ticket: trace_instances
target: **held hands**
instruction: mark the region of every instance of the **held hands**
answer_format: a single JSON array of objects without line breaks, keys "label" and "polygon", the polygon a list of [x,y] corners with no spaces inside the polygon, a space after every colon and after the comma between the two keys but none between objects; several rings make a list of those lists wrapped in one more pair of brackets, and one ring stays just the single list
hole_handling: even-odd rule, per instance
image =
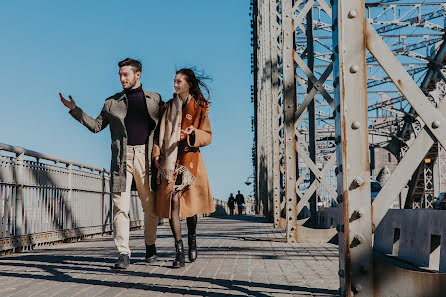
[{"label": "held hands", "polygon": [[193,134],[195,131],[195,129],[192,125],[188,127],[183,131],[184,134],[189,135]]},{"label": "held hands", "polygon": [[75,109],[76,107],[76,106],[75,102],[71,96],[70,94],[69,97],[69,101],[64,98],[61,93],[59,93],[60,99],[63,104],[68,108],[71,110]]}]

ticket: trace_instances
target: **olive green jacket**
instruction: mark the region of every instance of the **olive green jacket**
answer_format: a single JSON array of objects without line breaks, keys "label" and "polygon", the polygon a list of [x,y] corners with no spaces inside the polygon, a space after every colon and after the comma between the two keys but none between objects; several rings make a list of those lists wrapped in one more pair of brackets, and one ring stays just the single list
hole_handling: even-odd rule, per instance
[{"label": "olive green jacket", "polygon": [[[124,192],[126,187],[126,159],[127,133],[124,120],[127,113],[128,102],[124,90],[106,99],[102,110],[99,116],[95,120],[89,116],[78,107],[70,111],[70,114],[78,121],[88,128],[91,132],[96,133],[110,125],[111,139],[111,149],[112,153],[111,160],[111,170],[112,192]],[[148,113],[157,126],[160,116],[159,105],[161,101],[161,96],[157,93],[144,91],[147,105]],[[152,176],[153,170],[150,157],[146,158],[146,167],[149,174],[149,180],[153,181]],[[154,129],[149,137],[148,144],[148,156],[150,156],[153,148]],[[152,191],[152,182],[149,189]]]}]

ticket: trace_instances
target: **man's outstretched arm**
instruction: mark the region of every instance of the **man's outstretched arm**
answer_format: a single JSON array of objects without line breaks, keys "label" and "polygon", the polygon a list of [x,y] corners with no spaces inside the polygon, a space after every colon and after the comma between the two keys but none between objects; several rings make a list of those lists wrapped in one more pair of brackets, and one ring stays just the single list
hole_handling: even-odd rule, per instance
[{"label": "man's outstretched arm", "polygon": [[99,116],[95,120],[88,115],[80,108],[76,106],[75,102],[70,94],[69,99],[68,101],[63,97],[61,93],[59,93],[60,99],[65,106],[70,109],[69,113],[77,120],[89,129],[91,132],[96,133],[102,130],[109,124],[107,115],[105,111],[105,105]]}]

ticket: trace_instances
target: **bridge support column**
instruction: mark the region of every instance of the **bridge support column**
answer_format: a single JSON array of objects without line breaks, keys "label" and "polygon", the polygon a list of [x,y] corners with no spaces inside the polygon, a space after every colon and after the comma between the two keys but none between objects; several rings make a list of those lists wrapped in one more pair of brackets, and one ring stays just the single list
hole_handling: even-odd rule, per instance
[{"label": "bridge support column", "polygon": [[351,1],[347,0],[334,1],[333,12],[333,43],[335,54],[334,80],[339,82],[335,89],[336,125],[337,148],[337,160],[339,215],[340,220],[339,233],[339,255],[340,267],[339,272],[341,287],[341,296],[374,296],[373,275],[373,261],[370,182],[367,110],[366,41],[365,35],[366,27],[364,0]]},{"label": "bridge support column", "polygon": [[295,43],[294,36],[293,0],[282,0],[283,56],[283,80],[284,110],[284,145],[285,151],[284,155],[285,179],[286,219],[286,234],[287,242],[296,242],[298,239],[298,233],[297,214],[298,216],[296,186],[297,168],[295,119],[295,109],[296,95],[295,76],[294,57],[295,53],[294,46]]},{"label": "bridge support column", "polygon": [[279,112],[281,109],[280,103],[279,86],[278,51],[279,44],[278,39],[279,34],[277,18],[278,18],[277,11],[277,0],[269,0],[270,39],[270,46],[271,90],[271,104],[272,130],[271,134],[272,138],[272,197],[273,217],[274,227],[279,229],[280,225],[281,207],[280,201],[281,203],[280,166],[280,142],[279,121],[280,117]]}]

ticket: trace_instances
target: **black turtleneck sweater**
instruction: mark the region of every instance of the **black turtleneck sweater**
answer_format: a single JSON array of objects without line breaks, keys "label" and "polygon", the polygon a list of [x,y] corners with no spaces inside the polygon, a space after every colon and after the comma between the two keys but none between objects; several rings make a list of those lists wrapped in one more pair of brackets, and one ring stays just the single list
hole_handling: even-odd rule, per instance
[{"label": "black turtleneck sweater", "polygon": [[125,118],[125,124],[127,132],[128,137],[127,142],[128,145],[139,145],[146,144],[151,133],[154,128],[155,130],[155,123],[148,113],[146,101],[145,96],[142,89],[142,86],[135,89],[125,89],[125,93],[128,101],[128,105],[127,114]]}]

